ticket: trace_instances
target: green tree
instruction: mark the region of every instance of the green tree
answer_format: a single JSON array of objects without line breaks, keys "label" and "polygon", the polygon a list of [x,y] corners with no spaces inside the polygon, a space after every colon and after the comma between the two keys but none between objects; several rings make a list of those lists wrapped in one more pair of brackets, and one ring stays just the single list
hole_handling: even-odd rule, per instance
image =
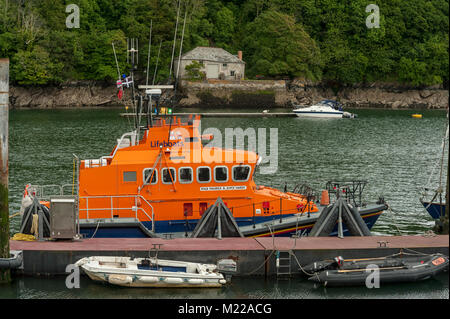
[{"label": "green tree", "polygon": [[14,57],[12,61],[12,70],[13,80],[17,81],[17,83],[24,85],[40,85],[58,81],[60,80],[53,75],[58,72],[62,65],[61,63],[54,63],[52,62],[48,53],[45,49],[36,45],[32,51],[28,51],[20,50]]},{"label": "green tree", "polygon": [[273,77],[285,76],[294,77],[304,77],[313,80],[319,80],[321,77],[321,71],[322,65],[320,51],[314,40],[311,39],[300,23],[296,23],[292,16],[272,10],[268,10],[258,16],[253,22],[248,25],[247,31],[247,35],[244,40],[244,50],[247,55],[248,75],[253,76],[260,74],[267,75]]},{"label": "green tree", "polygon": [[188,80],[202,80],[206,78],[206,73],[200,70],[205,67],[204,66],[203,63],[201,63],[197,61],[192,61],[190,64],[185,67],[186,72]]}]

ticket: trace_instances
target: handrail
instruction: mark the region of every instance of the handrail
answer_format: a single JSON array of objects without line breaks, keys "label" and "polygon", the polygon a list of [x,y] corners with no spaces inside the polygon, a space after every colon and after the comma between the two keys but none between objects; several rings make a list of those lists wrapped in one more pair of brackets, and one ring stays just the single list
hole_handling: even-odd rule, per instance
[{"label": "handrail", "polygon": [[132,138],[134,135],[135,142],[134,140],[134,144],[131,138],[130,141],[130,143],[134,146],[136,145],[136,141],[138,140],[137,132],[135,131],[131,131],[133,132],[128,132],[123,134],[119,140],[116,146],[112,155],[109,155],[100,157],[100,160],[105,159],[112,159],[115,155],[125,137],[129,136]]},{"label": "handrail", "polygon": [[[102,211],[111,210],[111,218],[115,218],[113,217],[114,211],[125,210],[130,210],[135,212],[135,218],[138,219],[137,215],[139,211],[143,213],[152,223],[152,231],[154,231],[154,208],[143,196],[139,195],[101,195],[97,196],[79,196],[80,200],[86,200],[86,208],[80,208],[79,211],[86,211],[86,218],[89,219],[89,211]],[[89,199],[110,199],[110,207],[94,208],[89,208]],[[130,207],[118,207],[114,208],[113,199],[116,198],[127,198],[134,199],[134,206]],[[151,209],[151,217],[144,208],[138,206],[137,203],[138,199],[148,205]]]}]

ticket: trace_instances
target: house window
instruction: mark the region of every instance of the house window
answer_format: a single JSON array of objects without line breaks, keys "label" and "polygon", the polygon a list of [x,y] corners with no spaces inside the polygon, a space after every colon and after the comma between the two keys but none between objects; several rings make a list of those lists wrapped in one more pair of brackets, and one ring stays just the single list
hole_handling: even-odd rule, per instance
[{"label": "house window", "polygon": [[[151,175],[151,184],[156,184],[157,182],[157,173],[158,171],[156,169],[154,170],[150,168],[145,168],[143,172],[143,179],[144,185],[145,185],[149,184],[150,178]],[[153,174],[152,176],[152,172],[154,172]]]},{"label": "house window", "polygon": [[230,70],[230,75],[233,76],[235,76],[235,72],[233,69],[231,72]]},{"label": "house window", "polygon": [[250,175],[251,167],[248,165],[240,165],[238,166],[233,166],[233,181],[240,182],[242,182],[247,181]]},{"label": "house window", "polygon": [[211,175],[210,168],[208,167],[198,167],[197,170],[197,181],[200,183],[207,183],[211,181]]},{"label": "house window", "polygon": [[224,63],[222,64],[223,68],[227,68],[227,63]]},{"label": "house window", "polygon": [[214,180],[217,182],[227,182],[228,180],[228,168],[225,166],[216,166],[214,169]]},{"label": "house window", "polygon": [[162,175],[162,180],[163,184],[171,184],[173,181],[173,184],[176,180],[176,172],[174,168],[163,168],[161,173]]},{"label": "house window", "polygon": [[193,180],[193,171],[191,167],[183,167],[179,168],[179,182],[182,183],[191,183]]}]

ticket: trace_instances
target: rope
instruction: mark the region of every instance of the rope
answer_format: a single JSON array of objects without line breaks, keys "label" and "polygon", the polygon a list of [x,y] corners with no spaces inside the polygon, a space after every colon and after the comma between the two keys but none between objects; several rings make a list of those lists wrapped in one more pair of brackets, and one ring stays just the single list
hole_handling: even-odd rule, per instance
[{"label": "rope", "polygon": [[305,271],[299,262],[296,256],[292,251],[291,249],[290,252],[289,250],[290,255],[294,256],[295,261],[296,261],[298,266],[299,266],[303,273],[309,276],[311,276],[316,275],[317,277],[317,273],[315,273],[311,274]]},{"label": "rope", "polygon": [[272,250],[270,254],[260,266],[253,271],[249,273],[245,274],[245,276],[251,275],[255,273],[257,271],[263,266],[270,260],[270,258],[275,251],[276,250]]},{"label": "rope", "polygon": [[19,213],[21,212],[16,212],[18,213],[14,213],[14,214],[9,216],[9,218],[13,218],[21,214]]},{"label": "rope", "polygon": [[[393,225],[394,225],[398,232],[400,236],[403,236],[402,232],[400,230],[397,225],[396,221],[387,214],[386,216],[388,216],[388,217]],[[389,206],[388,205],[388,210],[393,214],[395,213],[393,212],[391,207]]]},{"label": "rope", "polygon": [[34,236],[30,234],[16,233],[11,239],[11,240],[20,241],[34,241],[36,240],[35,236]]},{"label": "rope", "polygon": [[38,225],[38,214],[33,214],[32,219],[32,225],[30,231],[30,232],[36,236],[38,236],[39,232]]},{"label": "rope", "polygon": [[99,227],[100,221],[98,221],[97,224],[96,228],[91,238],[91,239],[95,237],[93,236],[95,236],[97,231]]}]

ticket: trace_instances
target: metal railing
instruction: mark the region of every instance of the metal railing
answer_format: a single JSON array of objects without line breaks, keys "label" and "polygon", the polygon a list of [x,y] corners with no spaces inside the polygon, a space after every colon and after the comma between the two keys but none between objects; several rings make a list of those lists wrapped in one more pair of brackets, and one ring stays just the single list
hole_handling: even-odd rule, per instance
[{"label": "metal railing", "polygon": [[[114,212],[121,211],[132,211],[135,213],[135,217],[138,221],[138,212],[142,212],[152,223],[152,227],[151,231],[154,231],[154,211],[153,207],[143,196],[139,195],[105,195],[103,196],[79,196],[80,203],[84,199],[86,203],[86,208],[79,208],[79,212],[80,211],[86,212],[86,219],[97,218],[92,216],[92,212],[107,211],[111,212],[111,219],[115,218],[114,216]],[[114,199],[126,199],[126,198],[134,200],[134,206],[128,207],[114,207]],[[102,199],[109,199],[109,207],[102,207],[89,208],[89,202],[91,203],[91,207],[93,202]],[[147,207],[151,209],[151,217],[147,211],[147,210],[142,207],[143,204],[147,205]]]},{"label": "metal railing", "polygon": [[[86,218],[96,218],[92,216],[93,212],[106,211],[111,211],[111,218],[114,218],[114,211],[133,211],[137,220],[138,218],[138,213],[144,214],[152,223],[152,231],[154,231],[154,207],[141,195],[110,195],[88,196],[82,196],[78,197],[78,192],[77,185],[71,184],[58,185],[54,184],[47,185],[31,185],[28,187],[28,191],[33,193],[35,197],[45,201],[50,201],[51,197],[58,196],[72,195],[77,196],[78,202],[78,212],[77,220],[80,212],[86,212]],[[120,199],[118,198],[124,199],[129,198],[135,203],[130,207],[119,207],[118,205],[114,206],[114,199]],[[109,199],[109,207],[98,207],[92,208],[93,204],[95,207],[95,201],[104,200]],[[80,201],[86,201],[86,208],[80,208]],[[89,208],[89,203],[91,203],[91,208]],[[141,207],[146,205],[146,208]],[[146,210],[152,211],[150,213]],[[71,194],[73,190],[74,194]],[[138,205],[139,201],[141,205]]]},{"label": "metal railing", "polygon": [[114,157],[116,153],[121,147],[122,142],[128,137],[130,138],[130,146],[135,146],[138,142],[139,144],[139,139],[136,131],[131,131],[133,132],[128,132],[123,134],[118,141],[117,146],[116,146],[112,155],[102,156],[100,159],[100,161],[104,159],[106,159],[106,160],[114,158]]},{"label": "metal railing", "polygon": [[[54,184],[44,185],[35,185],[31,184],[28,188],[28,192],[33,192],[35,196],[42,200],[48,200],[50,196],[54,196],[57,195],[61,196],[66,195],[72,195],[76,196],[77,192],[78,193],[76,184],[68,184],[58,185]],[[67,189],[70,188],[70,192],[65,190]]]}]

